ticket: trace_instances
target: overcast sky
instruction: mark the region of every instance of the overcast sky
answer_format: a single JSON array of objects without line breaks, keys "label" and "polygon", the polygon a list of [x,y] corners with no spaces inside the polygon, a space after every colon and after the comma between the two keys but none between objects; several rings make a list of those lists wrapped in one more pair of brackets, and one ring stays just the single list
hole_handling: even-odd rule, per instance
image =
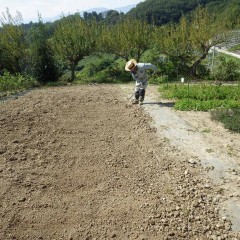
[{"label": "overcast sky", "polygon": [[1,15],[6,12],[6,8],[8,8],[12,16],[16,16],[16,11],[20,12],[23,18],[24,22],[31,20],[38,20],[38,11],[41,15],[43,20],[53,17],[61,15],[63,13],[65,14],[79,12],[90,9],[95,8],[103,7],[109,9],[113,9],[129,5],[136,4],[144,0],[0,0],[0,11]]}]

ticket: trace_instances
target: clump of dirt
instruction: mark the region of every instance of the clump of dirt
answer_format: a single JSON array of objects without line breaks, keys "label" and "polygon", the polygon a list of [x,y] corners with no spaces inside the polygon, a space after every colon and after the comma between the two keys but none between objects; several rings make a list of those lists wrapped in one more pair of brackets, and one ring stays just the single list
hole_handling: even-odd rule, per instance
[{"label": "clump of dirt", "polygon": [[118,86],[108,85],[92,85],[90,86],[74,86],[50,88],[32,91],[24,96],[1,103],[0,127],[0,175],[1,181],[0,190],[0,239],[189,239],[239,239],[239,234],[231,231],[231,222],[219,214],[219,203],[216,195],[222,193],[205,176],[201,167],[182,155],[164,138],[157,137],[155,128],[150,125],[151,119],[139,106],[128,106],[124,95]]}]

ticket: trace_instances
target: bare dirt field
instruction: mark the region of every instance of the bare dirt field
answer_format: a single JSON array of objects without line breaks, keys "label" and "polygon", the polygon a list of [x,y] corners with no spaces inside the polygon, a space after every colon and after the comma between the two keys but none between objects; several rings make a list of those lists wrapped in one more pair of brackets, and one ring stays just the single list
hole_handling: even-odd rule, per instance
[{"label": "bare dirt field", "polygon": [[[167,104],[155,104],[151,99],[142,106],[128,105],[127,97],[133,89],[114,85],[90,85],[86,86],[75,86],[59,87],[34,90],[23,95],[0,103],[0,219],[0,239],[25,239],[29,240],[42,239],[86,240],[101,239],[176,239],[213,240],[240,239],[240,232],[234,228],[231,219],[221,213],[222,199],[228,199],[225,188],[220,187],[207,173],[206,168],[200,161],[202,155],[197,159],[192,152],[188,153],[187,149],[181,148],[175,135],[171,132],[173,115]],[[227,132],[218,124],[204,118],[210,125],[205,126],[202,122],[196,123],[203,117],[192,113],[186,114],[177,113],[180,119],[191,122],[192,126],[188,132],[199,132],[205,136],[206,143],[211,142],[211,136],[220,136],[207,151],[210,155],[219,149],[229,148],[232,157],[239,158],[239,152],[234,148],[240,146],[239,136]],[[226,146],[220,140],[229,137],[235,141]],[[161,121],[165,119],[169,123],[168,127]],[[207,128],[218,127],[210,133]],[[149,87],[148,96],[154,96]],[[234,178],[236,182],[236,191],[238,191],[238,180]],[[239,177],[236,168],[234,177]],[[191,137],[195,140],[196,135],[192,133]],[[181,137],[180,142],[187,144]],[[239,200],[238,195],[231,196]]]}]

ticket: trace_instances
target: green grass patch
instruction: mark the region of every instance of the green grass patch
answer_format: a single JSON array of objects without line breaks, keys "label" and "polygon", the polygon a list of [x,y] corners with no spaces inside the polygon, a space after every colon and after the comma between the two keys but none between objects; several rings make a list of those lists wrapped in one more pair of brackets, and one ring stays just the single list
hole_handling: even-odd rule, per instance
[{"label": "green grass patch", "polygon": [[211,112],[211,116],[213,120],[215,120],[219,121],[223,123],[225,128],[229,129],[231,131],[240,133],[240,108],[236,109],[218,109]]},{"label": "green grass patch", "polygon": [[173,99],[175,103],[174,108],[178,110],[187,111],[191,110],[200,111],[211,111],[212,116],[214,119],[222,122],[226,128],[232,131],[239,132],[240,126],[240,85],[224,85],[198,84],[163,84],[158,88],[163,98]]},{"label": "green grass patch", "polygon": [[174,106],[175,109],[185,111],[191,110],[198,111],[207,111],[212,109],[221,108],[231,109],[234,108],[240,108],[240,101],[238,100],[231,100],[227,99],[223,100],[216,99],[208,100],[201,100],[183,99],[181,100],[176,102]]},{"label": "green grass patch", "polygon": [[221,107],[228,108],[240,108],[240,85],[220,85],[220,86],[208,84],[178,84],[166,84],[160,85],[159,90],[164,98],[171,99],[175,99],[176,103],[174,107],[179,110],[191,110],[206,111],[217,108]]},{"label": "green grass patch", "polygon": [[166,98],[173,99],[173,98],[180,99],[187,99],[203,101],[210,100],[227,100],[225,99],[234,100],[240,100],[240,85],[222,85],[200,84],[178,84],[174,83],[176,84],[168,84],[160,85],[159,89],[162,93],[162,96]]},{"label": "green grass patch", "polygon": [[240,44],[236,45],[228,49],[230,51],[234,51],[232,52],[236,51],[239,51],[240,49]]}]

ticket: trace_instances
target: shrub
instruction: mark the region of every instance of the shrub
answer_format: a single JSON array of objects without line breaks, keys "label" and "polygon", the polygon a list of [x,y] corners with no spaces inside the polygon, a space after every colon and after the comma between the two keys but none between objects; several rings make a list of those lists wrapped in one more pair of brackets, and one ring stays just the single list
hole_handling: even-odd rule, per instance
[{"label": "shrub", "polygon": [[93,82],[102,83],[110,83],[123,82],[127,82],[131,80],[131,75],[124,70],[125,63],[122,59],[118,58],[114,55],[106,54],[99,54],[94,56],[90,56],[81,61],[78,67],[82,71],[78,71],[76,75],[76,82],[79,83],[89,83]]},{"label": "shrub", "polygon": [[155,77],[154,76],[149,78],[149,83],[152,84],[156,84],[167,83],[168,81],[168,76],[166,75],[161,75],[163,76]]},{"label": "shrub", "polygon": [[2,76],[0,76],[0,91],[2,96],[6,95],[10,93],[14,93],[15,92],[24,90],[34,86],[37,85],[37,81],[33,78],[27,75],[15,74],[17,75],[12,75],[8,72],[6,70]]},{"label": "shrub", "polygon": [[212,111],[211,114],[212,120],[216,120],[221,122],[223,123],[225,128],[229,129],[231,131],[240,133],[240,108],[236,109],[220,109]]},{"label": "shrub", "polygon": [[215,76],[217,80],[228,81],[234,81],[239,80],[240,76],[240,73],[238,72],[239,66],[240,68],[239,64],[231,59],[227,59],[226,57],[222,56],[221,55],[219,59],[220,63],[218,66],[217,71],[215,74]]}]

